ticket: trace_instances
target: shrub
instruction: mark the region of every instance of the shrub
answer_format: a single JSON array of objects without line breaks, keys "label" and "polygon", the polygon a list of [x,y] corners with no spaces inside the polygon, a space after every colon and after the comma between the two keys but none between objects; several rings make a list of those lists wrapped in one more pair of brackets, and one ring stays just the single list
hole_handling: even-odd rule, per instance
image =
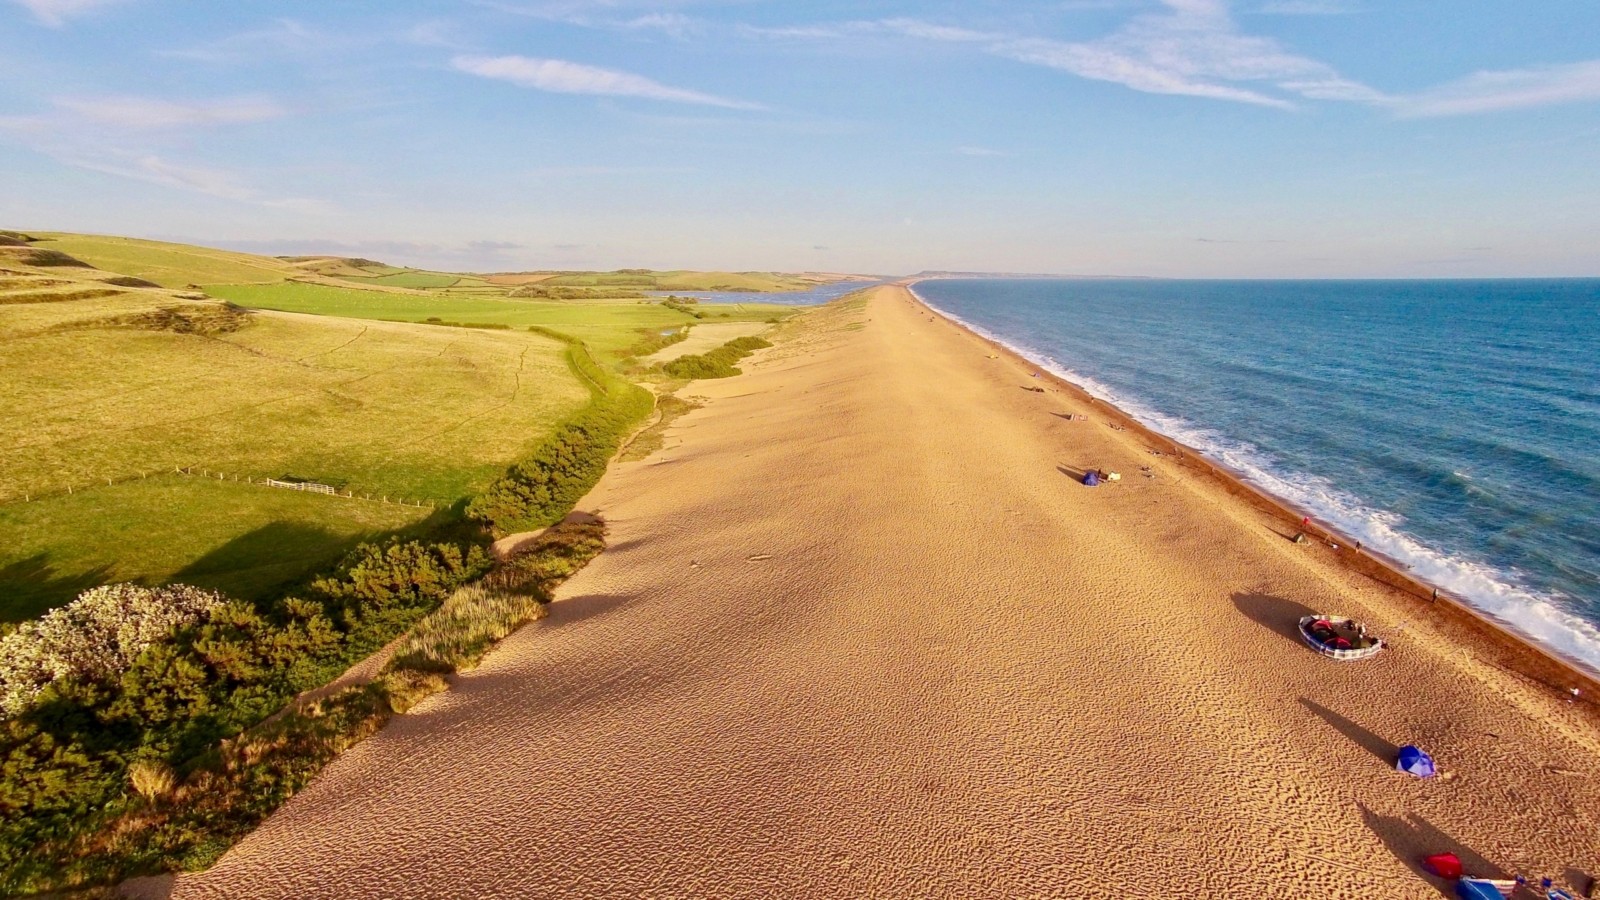
[{"label": "shrub", "polygon": [[772,346],[770,342],[758,337],[749,336],[738,338],[704,354],[684,356],[663,365],[663,371],[670,376],[689,380],[729,377],[741,373],[734,365],[755,350]]},{"label": "shrub", "polygon": [[151,646],[170,637],[175,629],[202,621],[225,601],[219,594],[180,584],[151,589],[131,584],[114,584],[88,590],[70,603],[22,625],[0,641],[0,715],[15,715],[28,708],[46,687],[61,680],[108,683],[130,669],[135,659]]},{"label": "shrub", "polygon": [[525,624],[544,617],[554,589],[605,549],[605,524],[599,520],[559,523],[519,550],[516,554],[477,584],[461,588],[437,610],[422,620],[400,645],[388,667],[391,672],[457,672],[473,667],[496,643]]},{"label": "shrub", "polygon": [[346,556],[334,573],[313,582],[312,589],[329,598],[367,607],[411,606],[442,601],[459,585],[475,578],[487,571],[492,562],[480,546],[463,547],[451,544],[425,544],[415,541],[392,540],[384,545],[363,544]]}]

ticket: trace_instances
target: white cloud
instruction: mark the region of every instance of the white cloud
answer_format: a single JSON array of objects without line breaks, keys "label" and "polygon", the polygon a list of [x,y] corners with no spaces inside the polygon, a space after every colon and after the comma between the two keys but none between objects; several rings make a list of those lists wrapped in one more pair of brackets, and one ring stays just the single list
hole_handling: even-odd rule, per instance
[{"label": "white cloud", "polygon": [[1600,100],[1600,59],[1578,63],[1494,72],[1481,72],[1396,100],[1393,107],[1401,117],[1436,117],[1485,113],[1566,103]]},{"label": "white cloud", "polygon": [[30,11],[38,21],[52,27],[61,27],[68,19],[85,15],[105,6],[110,6],[123,0],[12,0],[14,2]]},{"label": "white cloud", "polygon": [[88,122],[137,129],[153,129],[257,122],[282,117],[289,111],[268,97],[246,96],[203,101],[180,101],[130,96],[108,96],[103,97],[64,97],[53,100],[55,106]]},{"label": "white cloud", "polygon": [[901,19],[881,21],[880,26],[904,35],[930,40],[984,44],[987,52],[1026,63],[1048,67],[1091,79],[1117,83],[1142,92],[1202,97],[1287,109],[1295,108],[1291,97],[1381,103],[1389,99],[1380,92],[1342,76],[1327,64],[1289,52],[1269,38],[1239,33],[1224,0],[1162,0],[1163,10],[1134,16],[1119,30],[1103,38],[1082,43],[1031,37],[1013,37]]},{"label": "white cloud", "polygon": [[505,81],[523,87],[557,93],[636,97],[672,102],[714,106],[735,109],[763,109],[759,104],[729,99],[692,90],[668,86],[639,75],[553,59],[512,56],[457,56],[451,63],[457,70],[482,77]]}]

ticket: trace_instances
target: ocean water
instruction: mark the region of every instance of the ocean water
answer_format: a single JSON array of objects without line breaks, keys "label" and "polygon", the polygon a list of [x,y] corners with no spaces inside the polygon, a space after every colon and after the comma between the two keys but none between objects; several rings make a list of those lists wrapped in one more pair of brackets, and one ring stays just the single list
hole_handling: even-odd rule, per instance
[{"label": "ocean water", "polygon": [[1410,567],[1413,573],[1590,669],[1600,670],[1600,280],[1234,281],[973,279],[920,281],[914,291],[930,305],[1125,410],[1156,430],[1185,443],[1323,522]]},{"label": "ocean water", "polygon": [[881,283],[874,281],[846,281],[818,285],[808,290],[766,293],[748,292],[683,291],[664,292],[660,291],[646,292],[652,296],[664,297],[671,295],[696,298],[709,303],[765,303],[785,305],[815,305],[825,303],[853,292]]}]

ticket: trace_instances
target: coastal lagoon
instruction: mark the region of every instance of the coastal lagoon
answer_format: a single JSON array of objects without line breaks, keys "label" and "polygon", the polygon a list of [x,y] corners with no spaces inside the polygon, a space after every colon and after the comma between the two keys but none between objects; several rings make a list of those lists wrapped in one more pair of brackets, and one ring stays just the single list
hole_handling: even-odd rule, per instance
[{"label": "coastal lagoon", "polygon": [[919,282],[915,290],[929,304],[1238,472],[1242,477],[1570,658],[1600,669],[1600,280],[1384,281],[1244,281],[951,279]]}]

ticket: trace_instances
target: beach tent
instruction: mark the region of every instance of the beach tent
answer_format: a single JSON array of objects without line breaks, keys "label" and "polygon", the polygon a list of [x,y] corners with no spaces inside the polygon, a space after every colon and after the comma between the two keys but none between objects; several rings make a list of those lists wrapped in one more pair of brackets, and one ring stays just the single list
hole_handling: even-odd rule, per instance
[{"label": "beach tent", "polygon": [[1091,470],[1084,475],[1082,483],[1087,486],[1099,486],[1100,480],[1097,472]]},{"label": "beach tent", "polygon": [[1399,750],[1396,767],[1399,771],[1406,772],[1421,778],[1428,778],[1434,776],[1436,772],[1434,761],[1427,753],[1413,745],[1407,745]]}]

